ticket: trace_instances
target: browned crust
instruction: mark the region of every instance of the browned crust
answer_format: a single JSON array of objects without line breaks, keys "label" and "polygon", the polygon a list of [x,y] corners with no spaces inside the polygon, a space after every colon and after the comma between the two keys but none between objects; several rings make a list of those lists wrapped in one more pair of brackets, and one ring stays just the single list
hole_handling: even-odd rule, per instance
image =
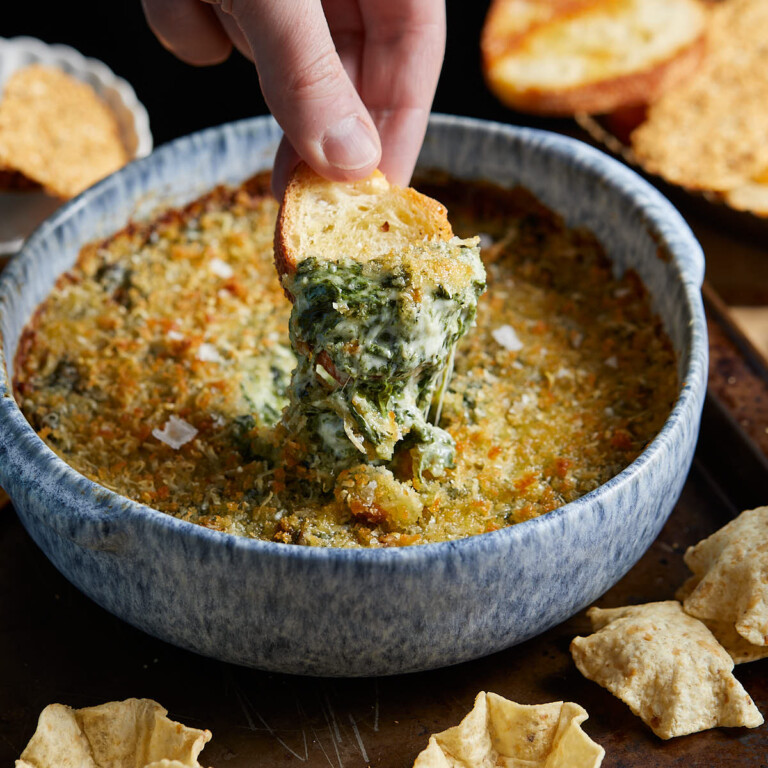
[{"label": "browned crust", "polygon": [[[147,241],[154,232],[173,224],[181,224],[199,216],[207,210],[216,209],[235,204],[255,207],[264,197],[271,197],[271,172],[267,171],[254,175],[238,187],[218,186],[203,196],[180,208],[169,209],[149,222],[137,222],[132,220],[122,229],[101,240],[86,244],[81,249],[73,268],[80,266],[89,255],[103,249],[108,249],[113,242],[122,238],[135,238],[140,241]],[[24,394],[25,382],[19,376],[20,371],[25,370],[27,357],[35,345],[35,339],[41,316],[47,302],[45,299],[38,307],[22,331],[14,359],[14,378],[12,384],[12,390],[17,400],[19,396]],[[51,293],[61,289],[63,285],[76,279],[70,270],[59,276]]]},{"label": "browned crust", "polygon": [[496,19],[503,15],[503,9],[508,4],[508,0],[492,0],[481,33],[481,52],[484,62],[492,62],[512,50],[521,46],[527,37],[539,29],[552,23],[570,16],[577,16],[595,6],[603,4],[606,0],[539,0],[541,5],[546,5],[550,10],[549,15],[512,33],[500,34],[498,30],[500,23]]},{"label": "browned crust", "polygon": [[536,89],[516,91],[500,80],[493,79],[490,74],[490,62],[484,62],[485,77],[489,87],[502,102],[517,110],[551,116],[571,116],[579,112],[597,114],[607,113],[621,108],[647,105],[657,99],[664,91],[693,74],[706,53],[706,35],[704,31],[696,40],[673,57],[646,70],[569,89],[545,91]]}]

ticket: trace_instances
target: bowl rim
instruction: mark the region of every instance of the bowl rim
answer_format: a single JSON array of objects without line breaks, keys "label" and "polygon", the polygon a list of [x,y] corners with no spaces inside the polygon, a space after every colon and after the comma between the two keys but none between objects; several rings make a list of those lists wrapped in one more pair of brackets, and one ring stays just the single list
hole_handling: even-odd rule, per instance
[{"label": "bowl rim", "polygon": [[[634,171],[599,150],[573,138],[540,129],[514,126],[479,119],[432,113],[429,127],[453,127],[474,132],[502,134],[517,142],[543,145],[563,162],[576,163],[588,173],[612,187],[643,214],[643,226],[673,257],[684,293],[689,321],[689,344],[677,399],[663,426],[639,456],[615,476],[583,496],[541,516],[493,531],[453,540],[390,548],[355,548],[294,546],[218,531],[180,519],[118,494],[84,476],[64,461],[37,435],[22,413],[14,397],[5,360],[4,339],[0,333],[0,457],[6,452],[7,460],[0,462],[0,482],[9,464],[14,469],[12,484],[24,488],[40,483],[34,466],[44,460],[46,477],[55,476],[60,509],[66,507],[69,533],[76,521],[90,526],[117,523],[154,527],[159,534],[177,535],[246,554],[305,563],[323,563],[331,566],[349,563],[388,568],[394,564],[414,566],[450,554],[470,556],[526,539],[555,526],[566,516],[573,519],[585,513],[674,447],[675,433],[684,426],[685,419],[699,412],[706,387],[706,325],[700,291],[704,263],[701,248],[684,219],[665,197]],[[265,132],[277,125],[271,116],[262,116],[228,123],[183,136],[124,166],[63,205],[34,231],[0,276],[0,314],[3,310],[3,292],[23,284],[22,263],[30,252],[75,213],[111,187],[122,174],[141,174],[142,169],[177,152],[200,151],[200,146],[211,146],[224,131]],[[61,521],[42,520],[61,535]],[[674,230],[679,238],[673,243],[663,230]],[[693,254],[694,262],[688,269],[689,275],[683,267]],[[94,500],[87,505],[82,502],[87,494]],[[97,505],[101,510],[85,509]]]}]

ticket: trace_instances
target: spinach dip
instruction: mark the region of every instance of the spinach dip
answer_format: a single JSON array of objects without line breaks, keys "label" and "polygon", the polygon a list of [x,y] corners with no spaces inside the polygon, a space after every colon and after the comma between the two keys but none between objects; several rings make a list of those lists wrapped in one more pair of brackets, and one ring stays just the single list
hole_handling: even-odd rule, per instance
[{"label": "spinach dip", "polygon": [[[32,427],[62,459],[99,484],[171,515],[218,530],[290,544],[349,547],[397,546],[455,539],[498,529],[542,515],[598,487],[633,461],[662,426],[678,393],[674,353],[638,276],[631,271],[617,278],[596,237],[582,229],[571,229],[525,191],[435,177],[422,181],[421,190],[447,205],[454,230],[462,238],[479,234],[488,287],[485,293],[473,241],[455,241],[449,246],[473,273],[464,294],[434,293],[429,317],[414,319],[396,299],[404,283],[415,279],[409,258],[391,264],[366,266],[343,259],[331,266],[308,265],[290,278],[297,301],[293,317],[274,268],[272,246],[277,204],[268,193],[270,179],[262,174],[236,189],[220,188],[188,206],[83,248],[76,266],[64,276],[25,330],[16,359],[15,396]],[[332,350],[336,376],[316,377],[319,353]],[[290,335],[318,351],[297,357],[291,349]],[[430,322],[440,325],[442,342],[431,345]],[[354,343],[363,343],[364,354],[345,354]],[[388,376],[370,376],[386,360]]]},{"label": "spinach dip", "polygon": [[478,295],[485,289],[485,275],[476,239],[463,241],[455,238],[448,242],[438,241],[425,243],[362,262],[345,256],[331,261],[308,258],[282,280],[284,287],[295,299],[290,321],[291,344],[298,360],[291,387],[290,405],[284,421],[289,434],[303,444],[300,458],[318,473],[317,481],[330,490],[339,472],[365,460],[376,463],[392,461],[396,448],[408,448],[416,475],[442,477],[447,468],[454,468],[455,444],[450,434],[430,421],[433,399],[438,410],[449,381],[457,343],[475,319]]}]

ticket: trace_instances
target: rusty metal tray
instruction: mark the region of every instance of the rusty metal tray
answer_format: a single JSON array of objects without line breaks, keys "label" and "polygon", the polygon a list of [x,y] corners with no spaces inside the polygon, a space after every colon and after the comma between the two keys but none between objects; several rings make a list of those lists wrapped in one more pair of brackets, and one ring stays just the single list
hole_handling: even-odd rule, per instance
[{"label": "rusty metal tray", "polygon": [[[0,512],[0,763],[10,766],[34,731],[39,711],[50,702],[62,702],[78,707],[135,696],[155,698],[168,708],[172,717],[193,726],[210,728],[215,736],[203,753],[203,764],[217,768],[329,766],[333,768],[408,768],[431,734],[458,723],[470,709],[477,691],[490,690],[525,704],[572,699],[588,709],[587,732],[606,749],[605,768],[671,766],[733,768],[768,767],[768,724],[755,729],[718,729],[665,742],[654,736],[621,702],[577,672],[567,651],[572,636],[590,632],[583,613],[525,644],[474,662],[418,675],[362,680],[309,679],[256,672],[206,659],[155,640],[106,613],[71,586],[33,544],[9,508]],[[726,309],[711,291],[706,291],[712,354],[710,385],[696,458],[682,497],[657,541],[629,574],[597,603],[606,606],[669,599],[688,574],[681,557],[686,547],[722,526],[740,510],[768,503],[768,368],[730,320]],[[768,663],[767,659],[736,667],[736,674],[763,713],[768,716]]]}]

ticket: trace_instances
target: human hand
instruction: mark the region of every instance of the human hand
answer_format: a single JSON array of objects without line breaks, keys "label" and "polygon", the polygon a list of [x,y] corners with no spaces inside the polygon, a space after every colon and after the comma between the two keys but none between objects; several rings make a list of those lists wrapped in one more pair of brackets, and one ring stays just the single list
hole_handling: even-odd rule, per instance
[{"label": "human hand", "polygon": [[272,188],[279,198],[293,168],[300,158],[331,181],[363,178],[379,167],[392,183],[407,186],[421,146],[443,58],[445,39],[445,10],[443,0],[203,0],[141,0],[148,23],[163,45],[184,61],[199,65],[218,63],[229,57],[233,44],[255,62],[265,100],[285,134],[276,157]]}]

